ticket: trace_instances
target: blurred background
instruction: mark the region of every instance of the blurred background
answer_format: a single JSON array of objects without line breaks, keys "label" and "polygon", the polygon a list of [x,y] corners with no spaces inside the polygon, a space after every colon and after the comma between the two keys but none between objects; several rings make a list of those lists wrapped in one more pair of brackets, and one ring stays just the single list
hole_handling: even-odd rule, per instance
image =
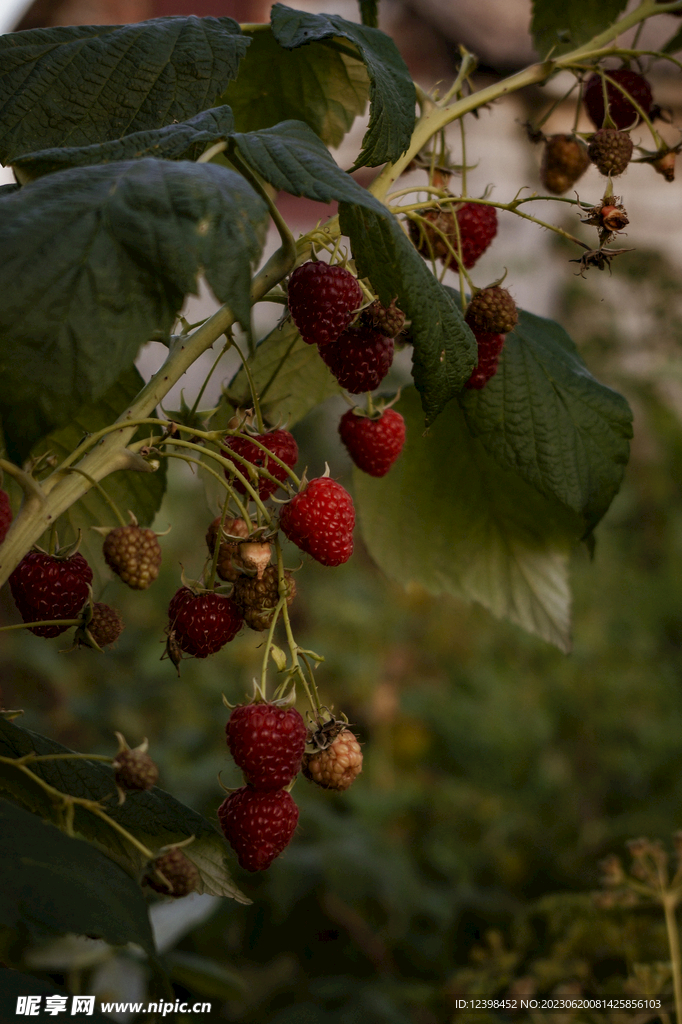
[{"label": "blurred background", "polygon": [[[359,544],[351,562],[332,571],[306,562],[292,613],[297,640],[325,656],[318,678],[327,702],[346,713],[364,744],[365,771],[343,798],[321,792],[301,779],[294,790],[302,815],[294,842],[261,878],[233,869],[251,907],[203,896],[153,906],[152,917],[178,997],[213,999],[213,1018],[252,1024],[434,1024],[457,1020],[462,995],[672,992],[662,914],[648,905],[627,909],[597,907],[589,894],[600,885],[599,861],[637,835],[669,839],[682,824],[682,304],[682,223],[679,181],[668,183],[645,164],[631,166],[617,184],[631,221],[622,245],[634,249],[605,272],[576,277],[573,249],[510,214],[501,214],[499,237],[477,266],[476,282],[483,286],[503,273],[518,305],[564,324],[596,377],[626,394],[636,415],[633,453],[622,490],[598,531],[594,559],[577,549],[574,560],[574,651],[568,657],[478,608],[387,583]],[[119,608],[128,626],[113,651],[60,653],[63,641],[6,633],[0,649],[0,683],[5,708],[24,708],[23,724],[78,750],[114,754],[116,729],[134,745],[147,735],[165,788],[213,820],[225,785],[241,784],[225,750],[223,699],[241,701],[259,670],[261,635],[246,632],[211,660],[184,662],[180,679],[162,655],[167,602],[179,584],[180,565],[193,577],[203,567],[205,529],[215,514],[195,476],[170,473],[168,497],[155,525],[165,531],[163,572],[151,590],[137,595],[111,579],[100,598]],[[483,85],[532,61],[528,0],[382,0],[381,21],[423,86],[446,90],[455,73],[460,43],[480,55],[477,83]],[[508,202],[522,186],[539,189],[540,150],[529,143],[523,126],[565,91],[565,81],[555,81],[467,118],[468,192]],[[6,6],[4,30],[62,24],[117,23],[170,14],[228,15],[245,22],[268,20],[268,0],[38,0]],[[136,999],[146,990],[146,972],[132,951],[114,951],[85,939],[25,950],[28,969],[100,998]],[[340,408],[332,401],[295,427],[302,465],[320,472],[326,459],[338,480],[350,487],[350,466],[334,434]],[[656,64],[650,73],[655,101],[682,125],[682,78],[672,65]],[[282,209],[302,232],[327,214],[327,209],[282,198]],[[544,202],[532,211],[590,240],[569,206]],[[355,2],[298,0],[295,6],[358,20]],[[669,16],[645,31],[639,45],[657,49],[681,24]],[[592,168],[577,185],[582,200],[599,200],[604,180]],[[358,122],[335,157],[350,167],[364,131]],[[575,108],[560,102],[545,131],[569,131]],[[149,344],[138,361],[146,375],[157,369],[163,349]],[[6,587],[0,595],[2,624],[18,621]],[[201,383],[203,364],[182,386],[189,401]],[[189,306],[189,320],[210,312],[209,298]],[[405,354],[397,360],[392,385],[407,377]],[[661,130],[673,144],[678,130],[663,124]],[[415,171],[400,186],[426,181]],[[511,1019],[490,1011],[478,1020]]]}]

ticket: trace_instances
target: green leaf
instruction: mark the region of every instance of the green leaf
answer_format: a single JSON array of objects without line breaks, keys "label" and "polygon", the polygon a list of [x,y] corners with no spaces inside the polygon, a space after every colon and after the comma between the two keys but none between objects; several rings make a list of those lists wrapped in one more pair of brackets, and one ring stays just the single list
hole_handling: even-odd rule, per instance
[{"label": "green leaf", "polygon": [[74,933],[99,938],[115,946],[136,942],[151,955],[155,955],[154,942],[145,901],[140,888],[121,867],[87,842],[64,835],[50,823],[0,798],[0,872],[4,881],[0,891],[0,923],[18,933],[25,928],[38,937]]},{"label": "green leaf", "polygon": [[282,121],[294,118],[302,120],[329,146],[338,146],[358,115],[363,115],[369,95],[369,80],[365,66],[360,59],[333,50],[325,43],[314,43],[299,50],[289,51],[278,45],[270,29],[260,26],[251,36],[251,46],[241,66],[238,79],[230,85],[220,98],[232,108],[237,129],[245,132],[270,127]]},{"label": "green leaf", "polygon": [[676,53],[682,49],[682,29],[681,27],[661,49],[665,53]]},{"label": "green leaf", "polygon": [[290,121],[262,131],[234,135],[232,141],[246,161],[275,187],[322,202],[341,201],[339,212],[342,232],[349,235],[359,276],[367,277],[386,306],[395,298],[412,323],[414,380],[421,395],[427,423],[432,422],[447,403],[462,389],[475,364],[475,342],[450,291],[437,281],[394,217],[384,205],[337,166],[326,149],[305,124]]},{"label": "green leaf", "polygon": [[271,9],[271,21],[274,37],[283,49],[292,50],[324,40],[347,40],[356,48],[365,64],[370,81],[370,119],[368,128],[363,140],[363,148],[354,166],[376,166],[388,161],[394,161],[409,147],[415,122],[416,91],[408,70],[393,41],[378,29],[356,24],[334,15],[312,14],[294,10],[277,2]]},{"label": "green leaf", "polygon": [[[10,969],[0,967],[0,1019],[7,1021],[14,1021],[18,1019],[16,1012],[19,997],[30,995],[49,996],[60,995],[67,998],[69,1010],[73,1005],[71,995],[64,990],[60,990],[47,981]],[[95,1008],[92,1013],[87,1014],[87,1021],[96,1024],[111,1024],[112,1018],[102,1014]],[[37,1020],[41,1022],[49,1020],[59,1019],[59,1016],[45,1014],[44,1010],[38,1015]],[[40,1005],[44,1007],[43,999]]]},{"label": "green leaf", "polygon": [[446,287],[438,282],[394,218],[389,215],[379,215],[370,209],[342,203],[339,209],[341,231],[350,237],[358,275],[369,278],[385,306],[397,295],[398,305],[412,322],[411,331],[413,339],[413,377],[421,399],[427,426],[434,422],[451,399],[461,391],[476,364],[476,344],[472,333],[464,322],[461,310]]},{"label": "green leaf", "polygon": [[228,303],[243,325],[249,322],[251,265],[260,255],[261,247],[255,226],[266,207],[242,176],[217,165],[144,159],[99,167],[73,168],[45,176],[4,198],[0,230],[2,306],[0,312],[0,413],[10,447],[21,456],[48,430],[67,423],[85,403],[99,398],[133,361],[140,346],[156,331],[168,333],[185,294],[197,291],[198,275],[203,272],[218,300]]},{"label": "green leaf", "polygon": [[569,3],[558,3],[554,0],[533,0],[533,9],[531,29],[536,51],[543,60],[550,53],[557,55],[567,52],[587,42],[610,26],[626,8],[628,0],[573,0]]},{"label": "green leaf", "polygon": [[629,454],[629,439],[632,435],[632,415],[626,399],[591,376],[567,333],[555,322],[521,311],[518,325],[506,339],[498,372],[483,390],[465,390],[460,398],[469,430],[502,467],[516,471],[544,495],[555,498],[584,517],[587,530],[591,530],[602,517],[619,489]]},{"label": "green leaf", "polygon": [[[115,799],[115,787],[112,768],[106,764],[78,758],[73,760],[44,761],[31,765],[31,771],[59,791],[90,800],[105,800],[106,814],[126,829],[155,854],[164,846],[185,840],[193,835],[196,839],[182,851],[199,869],[202,881],[201,891],[214,895],[231,897],[242,903],[250,902],[232,882],[226,860],[229,848],[225,840],[207,820],[159,788],[128,795],[123,805],[118,806]],[[147,864],[146,857],[113,827],[90,811],[75,807],[74,829],[120,864],[131,875],[138,877]],[[61,810],[39,784],[13,765],[2,763],[0,767],[0,790],[9,798],[63,829],[64,823]],[[69,753],[68,749],[49,739],[21,728],[0,716],[0,755],[7,758],[21,757],[33,751],[38,754]]]},{"label": "green leaf", "polygon": [[175,121],[182,122],[213,105],[219,94],[235,76],[250,41],[231,18],[199,18],[192,16],[162,18],[124,26],[63,26],[9,33],[0,38],[0,162],[9,163],[22,154],[59,146],[79,147],[113,140],[135,132],[156,129]]},{"label": "green leaf", "polygon": [[58,147],[24,155],[14,161],[14,170],[22,181],[29,180],[70,167],[86,166],[153,157],[162,159],[195,161],[209,145],[226,138],[233,129],[233,116],[229,107],[223,106],[200,113],[181,124],[176,123],[156,130],[137,132],[118,140],[81,147]]},{"label": "green leaf", "polygon": [[405,585],[413,581],[432,593],[446,593],[480,603],[498,617],[506,618],[566,651],[570,648],[570,598],[568,567],[570,548],[581,535],[580,517],[566,511],[558,502],[546,499],[515,473],[502,469],[469,434],[459,405],[453,402],[425,436],[415,391],[406,388],[398,407],[407,425],[407,441],[401,457],[386,476],[378,480],[356,471],[353,479],[363,537],[373,558],[387,575]]},{"label": "green leaf", "polygon": [[[266,419],[273,424],[279,421],[286,424],[289,429],[316,406],[331,396],[341,394],[341,389],[321,359],[316,346],[303,342],[295,326],[289,321],[281,329],[275,328],[259,345],[253,358],[249,362],[249,368],[260,396],[261,408]],[[252,405],[246,373],[242,367],[233,379],[227,391],[227,396],[243,408]]]}]

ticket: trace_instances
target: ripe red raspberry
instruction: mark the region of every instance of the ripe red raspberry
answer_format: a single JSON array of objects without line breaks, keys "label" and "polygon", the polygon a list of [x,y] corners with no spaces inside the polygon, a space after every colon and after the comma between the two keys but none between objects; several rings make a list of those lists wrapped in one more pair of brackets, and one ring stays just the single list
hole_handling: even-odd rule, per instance
[{"label": "ripe red raspberry", "polygon": [[258,791],[247,785],[228,795],[218,809],[218,817],[224,835],[235,851],[241,866],[251,872],[265,870],[290,842],[298,822],[299,810],[289,793],[283,789],[275,791]]},{"label": "ripe red raspberry", "polygon": [[497,234],[497,208],[478,203],[466,202],[453,210],[451,207],[428,211],[423,215],[429,223],[425,225],[409,221],[408,225],[412,240],[422,255],[428,258],[438,258],[448,268],[457,269],[457,260],[453,257],[447,242],[457,252],[461,251],[462,262],[465,269],[471,269],[489,246]]},{"label": "ripe red raspberry", "polygon": [[[10,576],[9,582],[12,595],[24,622],[59,619],[72,619],[77,617],[89,594],[89,586],[93,577],[92,571],[84,557],[78,553],[64,559],[37,550],[28,553]],[[29,630],[36,635],[49,638],[55,637],[68,630],[68,626],[38,626]]]},{"label": "ripe red raspberry", "polygon": [[143,749],[127,749],[119,752],[112,763],[116,785],[125,791],[143,791],[151,788],[157,783],[159,774],[157,766],[151,757]]},{"label": "ripe red raspberry", "polygon": [[162,551],[157,537],[153,530],[141,528],[138,524],[114,528],[106,535],[103,545],[103,555],[110,568],[131,588],[137,590],[147,589],[158,576],[162,555]]},{"label": "ripe red raspberry", "polygon": [[518,315],[515,303],[508,291],[498,286],[493,286],[481,290],[472,298],[466,310],[465,319],[475,335],[482,333],[499,334],[507,334],[512,330],[518,321]]},{"label": "ripe red raspberry", "polygon": [[[244,620],[251,629],[258,631],[269,629],[280,597],[279,590],[278,570],[276,566],[268,566],[260,579],[246,576],[242,576],[235,582],[232,598],[244,616]],[[296,585],[292,573],[285,569],[286,605],[290,606],[296,593]]]},{"label": "ripe red raspberry", "polygon": [[362,326],[347,329],[335,343],[325,345],[319,349],[321,357],[341,386],[354,395],[374,390],[387,374],[393,361],[394,343],[392,338],[385,337],[376,330]]},{"label": "ripe red raspberry", "polygon": [[[605,71],[609,80],[606,87],[610,116],[617,129],[623,129],[633,126],[639,119],[638,113],[630,101],[621,91],[620,86],[635,100],[646,114],[650,113],[653,101],[651,88],[647,80],[640,74],[627,68]],[[605,114],[602,80],[600,74],[594,73],[587,81],[583,96],[586,111],[596,128],[602,128]]]},{"label": "ripe red raspberry", "polygon": [[306,726],[300,713],[293,707],[285,708],[270,703],[260,702],[235,707],[226,726],[227,745],[238,767],[242,770],[249,785],[256,790],[270,791],[282,789],[291,783],[300,770],[306,742]]},{"label": "ripe red raspberry", "polygon": [[173,848],[155,859],[149,867],[144,880],[153,890],[167,896],[179,898],[199,889],[201,882],[201,877],[198,869],[185,855],[179,848]]},{"label": "ripe red raspberry", "polygon": [[343,728],[327,748],[304,756],[303,774],[322,788],[343,791],[349,787],[362,770],[363,756],[359,742],[351,730]]},{"label": "ripe red raspberry", "polygon": [[503,334],[480,333],[474,332],[478,348],[478,360],[477,365],[468,381],[464,386],[469,389],[482,389],[497,371],[500,356],[505,339]]},{"label": "ripe red raspberry", "polygon": [[95,642],[100,648],[113,644],[123,631],[124,623],[119,613],[113,608],[103,603],[95,602],[92,609],[92,617],[86,628]]},{"label": "ripe red raspberry", "polygon": [[291,316],[304,341],[309,344],[325,345],[336,340],[343,330],[349,326],[363,301],[362,290],[356,278],[347,270],[337,265],[330,265],[323,262],[308,262],[294,270],[289,280],[288,291],[288,305]]},{"label": "ripe red raspberry", "polygon": [[353,531],[355,523],[355,512],[351,496],[340,484],[328,477],[313,478],[288,504],[283,506],[280,515],[280,526],[286,536],[302,550],[324,565],[334,566],[347,562],[353,551]]},{"label": "ripe red raspberry", "polygon": [[0,544],[4,541],[12,521],[13,517],[8,494],[4,490],[0,490]]},{"label": "ripe red raspberry", "polygon": [[613,129],[601,129],[592,136],[588,148],[589,157],[603,176],[618,176],[626,170],[633,153],[633,142],[627,133]]},{"label": "ripe red raspberry", "polygon": [[353,409],[348,410],[341,419],[339,426],[339,434],[353,461],[361,470],[375,477],[380,477],[386,474],[401,453],[405,440],[405,425],[403,417],[394,410],[389,408],[377,419],[356,415]]},{"label": "ripe red raspberry", "polygon": [[[270,432],[253,436],[253,440],[246,437],[226,437],[224,443],[227,450],[221,450],[221,455],[233,463],[239,471],[248,478],[248,470],[241,461],[232,457],[232,453],[236,453],[256,467],[265,469],[280,482],[284,482],[287,478],[286,470],[278,464],[252,441],[257,441],[292,469],[298,459],[298,448],[295,439],[287,430],[275,430]],[[278,484],[266,478],[260,478],[258,484],[258,493],[261,500],[267,500],[278,488]],[[240,495],[247,493],[244,485],[236,479],[233,485]],[[232,479],[232,475],[227,468],[224,472],[228,480]]]},{"label": "ripe red raspberry", "polygon": [[540,174],[540,178],[545,189],[552,194],[560,195],[569,190],[588,168],[590,161],[585,144],[573,135],[557,134],[546,139]]},{"label": "ripe red raspberry", "polygon": [[174,642],[182,651],[196,658],[204,658],[218,651],[227,643],[234,639],[242,625],[242,617],[237,607],[230,598],[220,594],[209,592],[196,595],[187,587],[182,587],[176,593],[169,604],[169,629],[172,633]]}]

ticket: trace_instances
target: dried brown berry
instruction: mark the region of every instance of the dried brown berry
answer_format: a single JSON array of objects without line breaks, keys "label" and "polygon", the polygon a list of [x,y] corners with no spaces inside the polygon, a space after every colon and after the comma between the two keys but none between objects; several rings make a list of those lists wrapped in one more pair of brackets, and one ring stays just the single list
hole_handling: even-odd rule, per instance
[{"label": "dried brown berry", "polygon": [[395,338],[403,329],[405,322],[405,313],[397,307],[395,297],[389,307],[384,307],[377,298],[364,312],[365,321],[372,329],[377,331],[385,337]]},{"label": "dried brown berry", "polygon": [[344,727],[326,749],[309,754],[304,757],[302,770],[304,775],[322,788],[343,791],[349,787],[362,770],[363,755],[359,742],[350,729]]},{"label": "dried brown berry", "polygon": [[563,134],[557,134],[549,137],[546,141],[540,172],[541,180],[545,189],[552,194],[560,195],[569,190],[588,168],[590,163],[587,147],[575,136]]},{"label": "dried brown berry", "polygon": [[653,161],[653,166],[657,173],[661,174],[668,182],[674,181],[675,175],[676,151],[670,151],[665,153]]},{"label": "dried brown berry", "polygon": [[[275,609],[280,599],[277,566],[267,566],[261,579],[243,576],[235,582],[232,598],[242,612],[244,620],[251,629],[261,631],[268,629],[272,622]],[[296,593],[296,585],[292,574],[285,569],[286,601],[290,607]]]},{"label": "dried brown berry", "polygon": [[92,638],[100,648],[111,645],[117,640],[124,628],[123,620],[118,612],[113,608],[103,603],[95,602],[92,608],[92,618],[86,627]]},{"label": "dried brown berry", "polygon": [[153,530],[132,524],[112,529],[106,536],[103,547],[103,554],[108,565],[132,589],[143,590],[148,588],[158,575],[162,557],[162,552],[156,535]]},{"label": "dried brown berry", "polygon": [[[234,582],[244,570],[244,566],[239,555],[238,547],[239,541],[228,539],[230,536],[248,538],[248,528],[246,522],[242,519],[226,518],[223,523],[223,538],[220,543],[217,565],[217,574],[223,581]],[[206,542],[210,555],[213,555],[222,517],[218,517],[209,525],[206,536]]]},{"label": "dried brown berry", "polygon": [[201,881],[198,869],[185,855],[179,848],[173,848],[155,859],[145,876],[144,880],[154,891],[177,898],[183,897],[198,889]]},{"label": "dried brown berry", "polygon": [[618,176],[626,170],[633,153],[633,143],[628,133],[608,128],[598,131],[592,136],[588,148],[589,157],[603,175],[608,176]]},{"label": "dried brown berry", "polygon": [[119,752],[113,762],[115,784],[124,791],[142,791],[152,788],[158,781],[158,768],[150,756],[140,748],[123,750]]},{"label": "dried brown berry", "polygon": [[508,290],[502,288],[497,285],[480,290],[471,300],[465,314],[465,320],[475,334],[483,333],[492,334],[507,334],[512,330],[518,321],[518,315],[516,306]]}]

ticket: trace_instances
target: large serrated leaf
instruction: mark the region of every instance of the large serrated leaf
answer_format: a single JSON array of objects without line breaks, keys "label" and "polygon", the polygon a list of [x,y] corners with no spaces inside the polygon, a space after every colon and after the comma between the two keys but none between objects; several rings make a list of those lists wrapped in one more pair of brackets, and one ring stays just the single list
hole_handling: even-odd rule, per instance
[{"label": "large serrated leaf", "polygon": [[531,28],[536,51],[543,60],[549,54],[558,55],[571,50],[590,40],[611,25],[626,8],[628,0],[573,0],[569,3],[558,3],[554,0],[533,0],[533,10]]},{"label": "large serrated leaf", "polygon": [[[280,329],[276,328],[260,343],[253,358],[249,362],[249,368],[260,398],[261,410],[271,424],[283,423],[289,428],[299,421],[313,408],[331,396],[341,394],[341,389],[321,359],[317,347],[303,342],[295,326],[290,321]],[[249,385],[245,372],[242,368],[232,380],[226,396],[244,408],[251,404]]]},{"label": "large serrated leaf", "polygon": [[2,199],[0,287],[4,298],[0,311],[0,410],[9,450],[14,457],[23,458],[42,435],[68,421],[84,403],[98,399],[132,363],[141,345],[156,331],[168,333],[185,294],[196,291],[199,274],[203,272],[217,299],[228,303],[242,324],[249,321],[251,268],[262,249],[255,225],[265,213],[265,205],[241,175],[216,165],[144,159],[98,167],[73,168],[43,177]]},{"label": "large serrated leaf", "polygon": [[[230,897],[245,903],[250,902],[232,882],[227,864],[228,848],[226,841],[207,820],[159,788],[131,794],[121,806],[116,805],[113,771],[109,765],[80,758],[52,761],[41,761],[30,766],[31,771],[59,791],[90,800],[105,800],[106,813],[155,854],[164,846],[195,837],[183,851],[199,870],[202,883],[201,891],[214,895]],[[76,806],[74,818],[75,830],[110,856],[134,877],[139,877],[147,862],[144,855],[113,827],[90,811]],[[64,828],[62,810],[40,785],[15,766],[2,763],[0,767],[0,789],[8,798]],[[32,752],[39,754],[69,754],[68,749],[49,739],[26,730],[0,716],[0,755],[9,758],[22,757]]]},{"label": "large serrated leaf", "polygon": [[305,124],[292,120],[263,131],[233,135],[232,142],[249,164],[276,188],[322,202],[340,201],[339,216],[342,231],[349,236],[359,276],[367,277],[386,306],[395,298],[412,323],[414,380],[421,396],[427,422],[432,422],[448,402],[460,391],[475,365],[475,342],[450,291],[436,280],[394,217],[384,205],[337,166],[326,149]]},{"label": "large serrated leaf", "polygon": [[469,429],[502,467],[514,470],[543,494],[555,498],[584,517],[587,531],[592,529],[605,513],[620,486],[629,454],[629,439],[632,435],[632,415],[626,399],[591,376],[567,333],[556,323],[520,310],[519,325],[507,336],[498,372],[482,391],[464,391],[460,399]]},{"label": "large serrated leaf", "polygon": [[338,146],[358,115],[364,112],[369,95],[369,80],[364,63],[358,58],[332,50],[324,41],[291,51],[283,49],[275,40],[269,27],[260,26],[251,35],[252,41],[237,78],[219,98],[232,108],[237,129],[245,132],[269,127],[286,120],[294,118],[304,121],[327,145]]},{"label": "large serrated leaf", "polygon": [[354,166],[374,166],[397,159],[409,146],[415,122],[416,91],[408,70],[393,41],[378,29],[356,24],[335,15],[313,14],[294,10],[276,2],[271,11],[272,30],[276,40],[283,48],[292,50],[319,41],[340,38],[349,41],[357,50],[366,66],[370,81],[370,122],[363,140],[363,148]]},{"label": "large serrated leaf", "polygon": [[23,928],[44,941],[45,936],[72,933],[99,938],[116,947],[136,942],[151,955],[155,955],[154,942],[145,901],[139,885],[117,864],[84,840],[68,837],[37,816],[0,798],[0,871],[3,881],[0,891],[0,924],[20,934]]},{"label": "large serrated leaf", "polygon": [[386,574],[404,585],[414,581],[433,593],[447,593],[478,602],[497,616],[506,618],[566,651],[570,648],[570,597],[568,566],[571,545],[581,536],[581,519],[540,494],[516,474],[502,469],[469,434],[459,405],[453,402],[425,436],[415,391],[406,388],[398,407],[407,424],[407,440],[402,455],[386,476],[377,480],[356,470],[354,481],[362,533],[370,553]]},{"label": "large serrated leaf", "polygon": [[213,105],[219,93],[234,79],[250,41],[231,18],[198,18],[193,16],[164,18],[123,26],[63,26],[10,33],[0,38],[0,161],[8,163],[21,154],[58,146],[78,147],[113,140],[134,132],[156,129],[175,121],[182,122]]},{"label": "large serrated leaf", "polygon": [[13,165],[15,171],[22,180],[31,180],[40,176],[67,168],[132,160],[150,157],[172,160],[196,160],[209,145],[226,138],[233,129],[234,121],[230,107],[222,106],[202,112],[182,123],[177,123],[152,131],[136,132],[119,140],[80,147],[59,147],[26,154],[16,159]]}]

